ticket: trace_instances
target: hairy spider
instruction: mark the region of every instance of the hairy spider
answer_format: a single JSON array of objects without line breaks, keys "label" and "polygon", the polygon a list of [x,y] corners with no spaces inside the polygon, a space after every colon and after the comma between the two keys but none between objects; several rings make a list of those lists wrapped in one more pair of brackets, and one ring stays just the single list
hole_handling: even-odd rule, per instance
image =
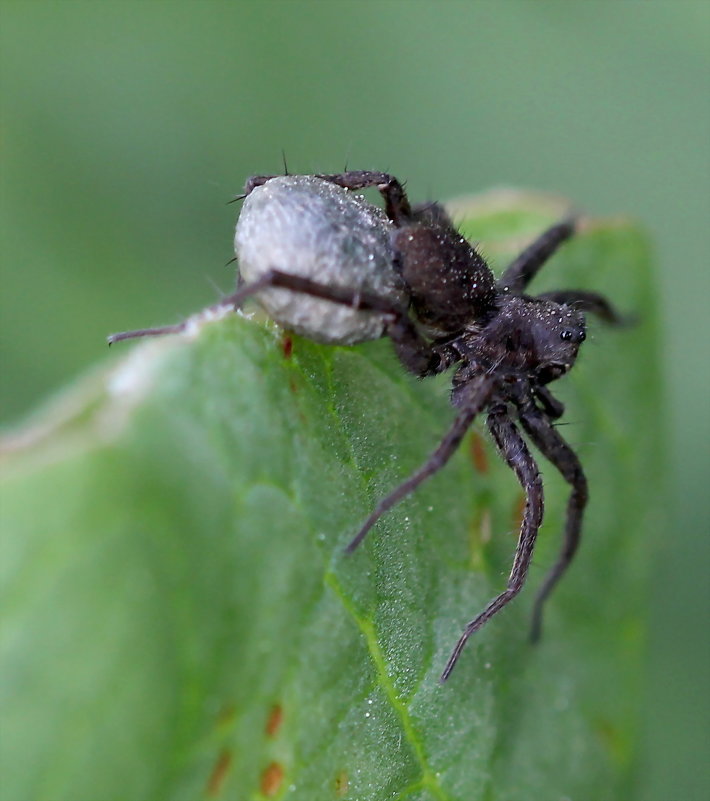
[{"label": "hairy spider", "polygon": [[[337,207],[324,229],[350,231],[351,243],[334,253],[352,252],[353,241],[376,268],[367,272],[357,258],[347,269],[307,273],[267,259],[236,292],[216,306],[236,307],[256,293],[268,309],[267,292],[290,290],[290,297],[305,297],[347,308],[352,317],[346,332],[334,331],[310,307],[287,301],[273,305],[275,320],[294,328],[293,308],[301,321],[300,330],[312,338],[349,344],[382,335],[389,337],[404,368],[419,377],[435,375],[455,366],[451,398],[458,415],[436,449],[416,472],[382,499],[346,548],[352,553],[375,523],[388,510],[446,464],[478,414],[487,412],[487,424],[500,455],[514,472],[525,493],[525,506],[515,555],[506,588],[467,624],[441,675],[442,683],[449,677],[467,640],[518,594],[524,584],[543,515],[543,485],[539,469],[517,424],[571,486],[562,549],[539,589],[533,609],[532,640],[540,638],[543,604],[568,567],[579,545],[583,514],[588,498],[587,482],[578,457],[552,423],[563,415],[564,407],[550,392],[547,385],[567,373],[574,364],[585,335],[585,311],[613,324],[623,321],[606,299],[596,293],[578,290],[561,290],[530,297],[524,292],[541,267],[576,230],[576,219],[565,219],[544,232],[512,262],[497,282],[481,254],[459,233],[441,204],[411,205],[400,182],[391,174],[369,171],[350,171],[337,174],[309,176],[255,176],[248,179],[242,199],[254,197],[268,185],[307,192],[314,191]],[[385,221],[379,221],[376,210],[355,213],[348,205],[348,191],[376,187],[384,198]],[[109,343],[128,338],[180,332],[184,324],[125,332],[109,336]],[[249,234],[240,236],[240,221],[236,238],[238,254],[252,245]],[[339,188],[332,199],[323,183]],[[269,206],[262,204],[255,220],[268,213]],[[281,247],[284,260],[290,251]],[[378,323],[371,326],[373,312]]]}]

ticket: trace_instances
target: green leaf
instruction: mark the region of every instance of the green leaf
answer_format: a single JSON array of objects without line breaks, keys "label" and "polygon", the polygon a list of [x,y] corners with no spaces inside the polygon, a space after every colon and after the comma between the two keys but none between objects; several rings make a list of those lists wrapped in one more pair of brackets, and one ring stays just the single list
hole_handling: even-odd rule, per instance
[{"label": "green leaf", "polygon": [[[535,648],[526,641],[533,592],[559,548],[567,487],[545,463],[546,518],[525,593],[471,640],[448,684],[437,679],[463,626],[505,583],[516,541],[520,488],[481,433],[472,433],[450,465],[385,517],[354,556],[342,549],[379,497],[422,463],[452,420],[447,377],[420,382],[403,373],[387,340],[351,348],[323,347],[295,337],[291,355],[283,348],[285,334],[266,321],[235,316],[198,325],[192,335],[142,343],[125,350],[6,438],[2,490],[3,543],[0,570],[2,701],[2,799],[301,799],[408,799],[412,801],[585,798],[626,800],[632,779],[644,654],[648,544],[661,524],[657,350],[648,245],[634,224],[594,222],[545,269],[535,289],[575,286],[603,291],[641,320],[635,328],[614,331],[595,324],[578,365],[555,389],[567,406],[564,434],[580,453],[588,474],[592,496],[580,555],[547,607],[545,637]],[[478,240],[497,269],[561,210],[553,202],[516,193],[498,193],[455,207],[465,231]]]}]

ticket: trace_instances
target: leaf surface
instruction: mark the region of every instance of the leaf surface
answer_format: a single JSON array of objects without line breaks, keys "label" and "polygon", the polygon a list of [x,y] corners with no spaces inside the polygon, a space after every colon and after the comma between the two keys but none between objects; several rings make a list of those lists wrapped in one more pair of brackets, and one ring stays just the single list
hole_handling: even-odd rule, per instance
[{"label": "leaf surface", "polygon": [[[544,639],[536,648],[526,642],[533,592],[559,548],[567,487],[545,463],[546,514],[527,588],[518,599],[471,640],[449,682],[440,686],[437,679],[462,628],[504,585],[515,547],[521,492],[478,424],[448,467],[383,518],[354,556],[342,550],[378,498],[423,462],[452,420],[447,377],[420,382],[403,373],[387,340],[351,348],[319,346],[296,336],[289,356],[282,331],[263,321],[235,316],[203,324],[190,336],[141,343],[122,352],[6,438],[1,504],[3,536],[0,583],[3,736],[0,742],[3,799],[236,799],[467,801],[570,798],[627,799],[632,776],[646,627],[646,576],[650,542],[662,523],[656,335],[648,245],[632,223],[595,222],[545,268],[534,288],[577,287],[602,291],[641,321],[634,329],[610,330],[597,323],[572,374],[554,386],[567,408],[563,433],[580,454],[589,478],[592,497],[579,558],[548,604]],[[510,193],[456,206],[464,231],[479,242],[497,270],[560,211],[553,204]]]}]

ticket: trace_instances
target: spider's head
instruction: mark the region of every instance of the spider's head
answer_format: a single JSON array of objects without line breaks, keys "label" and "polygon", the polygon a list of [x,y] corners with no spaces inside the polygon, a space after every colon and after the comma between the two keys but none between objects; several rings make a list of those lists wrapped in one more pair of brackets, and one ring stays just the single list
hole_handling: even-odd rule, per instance
[{"label": "spider's head", "polygon": [[531,375],[540,384],[546,384],[560,377],[570,370],[577,357],[579,346],[585,338],[585,322],[583,314],[575,309],[546,299],[515,296],[506,299],[498,314],[484,330],[482,338],[484,361],[496,365],[499,370],[510,370]]},{"label": "spider's head", "polygon": [[540,384],[546,384],[562,376],[570,370],[577,358],[579,347],[586,337],[586,328],[584,315],[576,309],[547,300],[534,300],[531,329],[534,341],[534,359],[533,370]]}]

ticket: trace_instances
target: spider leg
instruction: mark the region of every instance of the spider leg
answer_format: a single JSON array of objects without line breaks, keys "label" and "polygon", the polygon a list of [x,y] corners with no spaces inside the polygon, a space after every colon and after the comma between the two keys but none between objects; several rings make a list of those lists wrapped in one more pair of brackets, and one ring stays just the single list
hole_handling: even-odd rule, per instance
[{"label": "spider leg", "polygon": [[[178,334],[186,330],[190,322],[190,318],[180,323],[159,327],[131,330],[112,334],[107,337],[107,342],[109,346],[117,342],[130,339]],[[234,305],[231,300],[233,296],[228,296],[219,302],[206,307],[199,313],[203,314],[213,312],[217,312]]]},{"label": "spider leg", "polygon": [[550,300],[560,304],[572,306],[582,311],[592,313],[605,322],[616,325],[628,325],[634,321],[619,314],[605,297],[597,293],[580,290],[559,290],[540,294],[538,297]]},{"label": "spider leg", "polygon": [[[347,171],[342,173],[330,174],[317,174],[313,176],[337,185],[348,190],[358,190],[376,186],[385,201],[385,211],[389,219],[398,225],[405,224],[412,221],[413,213],[410,204],[403,187],[397,178],[388,173],[372,171]],[[255,188],[278,176],[270,175],[251,176],[246,182],[243,195],[237,197],[246,197]]]},{"label": "spider leg", "polygon": [[416,489],[421,483],[444,467],[455,451],[475,417],[488,402],[493,383],[486,375],[472,381],[464,407],[460,412],[438,446],[431,454],[424,464],[407,479],[386,496],[382,498],[356,535],[346,547],[346,552],[351,553],[357,548],[372,527],[383,514]]},{"label": "spider leg", "polygon": [[588,499],[588,491],[587,482],[580,461],[574,452],[548,420],[537,408],[530,404],[522,407],[518,413],[521,423],[533,442],[547,459],[555,466],[572,488],[568,502],[563,545],[556,562],[548,573],[536,597],[533,613],[531,632],[531,639],[534,643],[539,640],[542,626],[542,612],[544,603],[571,562],[579,545],[583,515]]},{"label": "spider leg", "polygon": [[516,475],[526,494],[526,503],[515,556],[506,589],[489,603],[477,617],[467,624],[452,653],[440,678],[442,683],[448,679],[468,639],[517,595],[522,588],[529,568],[538,531],[542,521],[544,508],[542,480],[536,463],[517,428],[510,418],[505,407],[498,407],[489,414],[487,423],[500,453]]},{"label": "spider leg", "polygon": [[[380,312],[386,317],[385,332],[392,340],[399,358],[405,368],[421,377],[436,374],[446,369],[458,355],[447,350],[445,346],[433,348],[419,332],[404,308],[399,308],[374,293],[343,287],[321,284],[310,279],[277,270],[271,270],[255,282],[240,285],[233,294],[206,308],[202,313],[238,308],[250,296],[269,288],[283,288],[351,307],[358,310]],[[189,320],[177,324],[161,327],[134,330],[111,334],[107,340],[109,345],[123,340],[180,333],[186,330]]]},{"label": "spider leg", "polygon": [[545,231],[517,256],[501,276],[497,283],[498,289],[511,294],[521,294],[540,269],[564,242],[570,238],[576,233],[577,221],[573,216],[556,224]]},{"label": "spider leg", "polygon": [[344,173],[332,174],[318,174],[317,177],[350,190],[356,190],[371,187],[376,187],[385,201],[385,212],[390,220],[399,225],[411,222],[413,216],[412,209],[403,186],[396,177],[388,173],[373,171],[349,171]]},{"label": "spider leg", "polygon": [[185,330],[188,321],[184,321],[181,323],[167,326],[133,330],[115,333],[108,336],[107,341],[109,347],[117,342],[128,339],[176,334]]},{"label": "spider leg", "polygon": [[374,293],[344,287],[321,284],[310,279],[276,270],[272,270],[258,281],[240,288],[236,293],[225,300],[236,307],[240,305],[246,297],[267,287],[285,288],[360,310],[380,312],[388,318],[385,325],[385,332],[393,342],[397,354],[404,367],[416,375],[422,377],[436,374],[444,370],[450,365],[452,357],[442,348],[433,348],[419,332],[404,307],[398,307]]},{"label": "spider leg", "polygon": [[533,389],[536,398],[540,403],[547,417],[553,420],[559,419],[564,413],[565,408],[563,403],[553,396],[547,387],[543,386],[537,386]]},{"label": "spider leg", "polygon": [[[247,297],[271,286],[276,286],[272,274],[277,271],[272,271],[263,276],[258,280],[248,285],[239,283],[237,290],[217,303],[204,308],[200,314],[219,311],[223,309],[237,309]],[[186,320],[180,323],[161,327],[132,330],[112,334],[107,337],[109,346],[117,342],[129,339],[176,334],[180,333],[186,330],[190,320]]]},{"label": "spider leg", "polygon": [[[220,302],[206,307],[203,312],[215,311],[225,308],[237,308],[250,296],[271,287],[281,287],[363,310],[376,311],[391,315],[395,318],[406,317],[405,310],[396,308],[389,302],[374,294],[342,287],[324,285],[306,278],[276,270],[270,270],[257,280],[249,284],[243,284],[232,294],[223,298]],[[113,334],[108,337],[109,345],[125,339],[180,333],[186,329],[188,320],[178,324],[155,328],[140,329]]]}]

